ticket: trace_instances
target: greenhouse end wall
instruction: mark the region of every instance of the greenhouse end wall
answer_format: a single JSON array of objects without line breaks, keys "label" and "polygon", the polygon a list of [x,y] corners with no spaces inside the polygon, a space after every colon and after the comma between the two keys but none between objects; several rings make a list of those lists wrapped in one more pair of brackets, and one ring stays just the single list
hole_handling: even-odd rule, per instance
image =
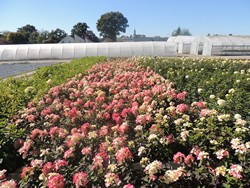
[{"label": "greenhouse end wall", "polygon": [[146,56],[152,56],[173,57],[177,56],[176,45],[165,42],[116,42],[112,43],[91,43],[57,44],[37,44],[15,45],[0,45],[0,61],[31,60],[56,59],[72,59],[90,56],[120,57]]}]

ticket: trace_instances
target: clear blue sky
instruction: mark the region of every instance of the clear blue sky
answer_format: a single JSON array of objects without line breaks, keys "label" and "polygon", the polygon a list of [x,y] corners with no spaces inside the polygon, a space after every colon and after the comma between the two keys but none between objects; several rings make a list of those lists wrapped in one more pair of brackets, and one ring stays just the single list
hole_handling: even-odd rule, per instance
[{"label": "clear blue sky", "polygon": [[38,30],[50,30],[58,28],[62,29],[69,34],[73,26],[79,22],[85,22],[96,35],[99,36],[96,27],[96,23],[102,14],[112,11],[120,11],[128,20],[129,27],[124,35],[132,35],[135,28],[138,34],[145,34],[148,36],[170,36],[172,31],[179,27],[188,29],[194,35],[221,34],[227,35],[231,33],[235,35],[250,35],[250,0],[155,0],[153,1],[147,0],[63,0],[0,0],[0,31],[16,31],[18,28],[28,24],[34,25]]}]

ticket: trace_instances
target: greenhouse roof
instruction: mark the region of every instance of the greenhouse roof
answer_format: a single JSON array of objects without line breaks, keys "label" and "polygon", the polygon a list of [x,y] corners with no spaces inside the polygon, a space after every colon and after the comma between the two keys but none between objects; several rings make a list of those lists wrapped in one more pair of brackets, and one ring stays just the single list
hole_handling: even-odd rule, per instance
[{"label": "greenhouse roof", "polygon": [[36,44],[14,45],[0,45],[0,60],[24,60],[47,59],[68,59],[79,58],[89,56],[121,57],[144,56],[176,56],[176,47],[174,44],[170,44],[166,42],[111,42],[109,43],[71,43],[49,44]]},{"label": "greenhouse roof", "polygon": [[[250,45],[250,36],[204,36],[200,37],[201,42],[202,41],[207,41],[209,42],[213,45],[232,45],[230,46],[237,45]],[[199,40],[199,39],[195,39],[198,40]]]},{"label": "greenhouse roof", "polygon": [[169,39],[168,41],[176,43],[181,43],[179,42],[187,44],[191,44],[193,40],[194,41],[197,37],[198,36],[177,36],[175,37],[170,37],[170,41]]}]

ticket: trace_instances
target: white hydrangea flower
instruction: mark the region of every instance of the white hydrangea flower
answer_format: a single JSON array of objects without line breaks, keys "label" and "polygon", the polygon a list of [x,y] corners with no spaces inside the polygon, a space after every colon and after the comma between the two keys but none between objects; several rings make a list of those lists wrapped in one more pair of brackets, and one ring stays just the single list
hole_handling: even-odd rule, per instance
[{"label": "white hydrangea flower", "polygon": [[217,102],[218,105],[221,106],[225,106],[226,102],[226,101],[222,99],[218,99]]}]

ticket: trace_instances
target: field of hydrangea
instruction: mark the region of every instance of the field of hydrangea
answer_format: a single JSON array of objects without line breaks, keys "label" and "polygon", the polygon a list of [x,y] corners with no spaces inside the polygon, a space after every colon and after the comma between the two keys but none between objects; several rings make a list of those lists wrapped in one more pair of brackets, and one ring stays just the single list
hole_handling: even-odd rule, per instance
[{"label": "field of hydrangea", "polygon": [[24,131],[21,137],[16,139],[14,144],[23,159],[24,166],[20,175],[20,181],[9,180],[5,168],[0,171],[1,187],[47,187],[52,188],[75,187],[120,187],[124,188],[151,187],[250,187],[250,138],[249,134],[250,98],[250,63],[244,60],[202,59],[171,59],[142,57],[129,59],[116,59],[103,63],[96,64],[84,74],[78,73],[74,77],[59,85],[54,86],[38,100],[29,102],[26,108],[19,111],[11,121],[19,129]]}]

